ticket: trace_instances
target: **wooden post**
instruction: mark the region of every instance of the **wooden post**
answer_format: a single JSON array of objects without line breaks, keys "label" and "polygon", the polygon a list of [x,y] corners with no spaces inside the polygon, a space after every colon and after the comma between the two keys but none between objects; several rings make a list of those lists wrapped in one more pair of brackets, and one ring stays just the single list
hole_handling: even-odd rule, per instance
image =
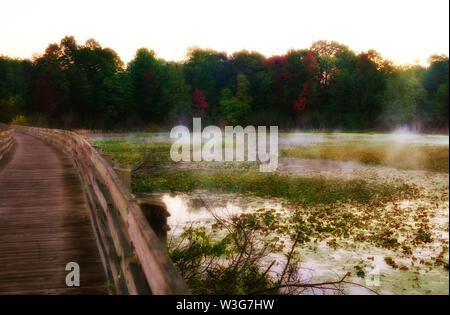
[{"label": "wooden post", "polygon": [[138,202],[144,215],[150,226],[151,226],[155,233],[161,241],[164,248],[166,247],[167,243],[167,231],[171,229],[169,227],[167,224],[167,217],[171,215],[168,212],[165,205],[162,201],[150,199],[139,199]]},{"label": "wooden post", "polygon": [[126,189],[131,192],[131,168],[113,167],[113,168],[123,185]]},{"label": "wooden post", "polygon": [[107,161],[110,166],[113,166],[114,164],[113,159],[113,155],[104,153],[101,153],[101,156]]}]

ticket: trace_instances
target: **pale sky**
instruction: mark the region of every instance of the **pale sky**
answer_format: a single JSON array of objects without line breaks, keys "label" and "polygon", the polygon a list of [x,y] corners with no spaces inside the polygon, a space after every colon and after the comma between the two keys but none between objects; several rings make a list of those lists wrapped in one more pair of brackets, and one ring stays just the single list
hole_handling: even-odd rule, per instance
[{"label": "pale sky", "polygon": [[316,40],[334,40],[347,45],[357,52],[375,49],[385,57],[397,63],[413,63],[419,59],[423,64],[432,53],[449,55],[449,0],[322,0],[318,1],[308,0],[179,0],[148,1],[140,0],[67,0],[0,0],[0,54],[14,57],[31,58],[34,53],[42,53],[50,42],[59,42],[65,35],[73,35],[80,44],[93,37],[104,47],[110,47],[118,53],[124,62],[129,62],[139,47],[146,47],[154,50],[158,56],[167,60],[182,60],[188,47],[197,46],[232,53],[243,49],[259,51],[267,56],[284,53],[289,49],[307,48]]}]

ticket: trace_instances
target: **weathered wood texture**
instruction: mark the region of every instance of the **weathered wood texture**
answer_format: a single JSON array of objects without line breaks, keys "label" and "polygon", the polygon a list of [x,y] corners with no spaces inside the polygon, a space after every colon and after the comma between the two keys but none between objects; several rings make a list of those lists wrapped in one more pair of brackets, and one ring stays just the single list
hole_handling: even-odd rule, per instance
[{"label": "weathered wood texture", "polygon": [[2,124],[0,124],[0,160],[10,151],[14,144],[14,142],[13,129],[6,125]]},{"label": "weathered wood texture", "polygon": [[[6,161],[0,165],[0,294],[107,294],[106,279],[105,274],[96,244],[95,236],[90,223],[89,209],[78,176],[69,158],[36,138],[27,135],[16,134],[17,145]],[[80,267],[80,287],[66,287],[65,278],[68,272],[65,268],[68,262],[77,262]]]},{"label": "weathered wood texture", "polygon": [[101,257],[109,278],[119,294],[188,294],[189,292],[183,280],[174,267],[167,255],[165,247],[147,220],[141,208],[129,190],[124,187],[109,163],[94,149],[86,139],[70,131],[51,129],[17,126],[13,126],[16,130],[39,138],[51,144],[71,157],[83,183],[84,189],[91,208],[91,218],[95,229]]}]

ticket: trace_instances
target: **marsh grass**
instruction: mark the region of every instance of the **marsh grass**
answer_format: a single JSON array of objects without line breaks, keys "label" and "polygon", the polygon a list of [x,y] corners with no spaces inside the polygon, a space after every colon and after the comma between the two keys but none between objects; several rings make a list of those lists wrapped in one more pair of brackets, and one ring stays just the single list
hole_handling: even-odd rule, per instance
[{"label": "marsh grass", "polygon": [[374,203],[387,201],[391,199],[408,198],[418,192],[415,187],[406,184],[396,185],[380,183],[370,183],[364,180],[347,180],[303,177],[292,177],[284,175],[252,172],[219,172],[207,173],[183,171],[165,171],[148,174],[136,174],[133,179],[133,192],[137,193],[161,191],[180,192],[187,192],[197,189],[220,190],[231,192],[267,197],[280,197],[292,202],[308,205],[317,204],[329,204],[340,202]]},{"label": "marsh grass", "polygon": [[115,160],[122,165],[130,165],[134,166],[145,163],[152,165],[164,165],[172,163],[170,156],[170,151],[171,143],[135,143],[124,140],[95,140],[95,145],[99,147],[103,153],[112,154]]},{"label": "marsh grass", "polygon": [[[343,161],[357,161],[367,165],[381,165],[400,169],[423,170],[442,172],[449,172],[449,150],[448,146],[437,146],[402,144],[369,143],[362,141],[346,141],[337,143],[332,142],[282,149],[280,151],[280,157],[284,157],[308,159],[319,159]],[[112,140],[98,140],[94,143],[105,153],[112,154],[118,163],[124,165],[138,165],[143,164],[155,166],[162,165],[167,165],[175,163],[171,160],[170,155],[171,143],[161,142],[154,142],[150,143],[142,142],[131,142],[125,139],[116,139]],[[134,137],[138,140],[145,135],[138,135]],[[217,168],[227,168],[221,163]],[[216,165],[210,163],[212,168]]]},{"label": "marsh grass", "polygon": [[426,170],[442,172],[449,172],[449,146],[406,145],[408,144],[376,144],[354,141],[349,141],[336,144],[334,143],[325,143],[285,149],[280,150],[280,156],[285,157],[315,159],[324,159],[346,161],[357,161],[369,165],[381,165],[403,169]]}]

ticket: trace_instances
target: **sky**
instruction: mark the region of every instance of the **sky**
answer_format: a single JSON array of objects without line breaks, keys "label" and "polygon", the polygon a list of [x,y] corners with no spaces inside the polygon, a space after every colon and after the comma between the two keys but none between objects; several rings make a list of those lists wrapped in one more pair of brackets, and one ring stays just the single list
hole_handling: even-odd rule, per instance
[{"label": "sky", "polygon": [[146,47],[154,50],[158,56],[167,60],[183,61],[188,47],[196,46],[232,53],[243,49],[260,52],[267,56],[282,54],[291,49],[307,48],[316,40],[334,40],[347,45],[356,52],[374,49],[398,64],[426,63],[427,58],[434,53],[449,55],[449,0],[321,0],[317,1],[309,0],[167,0],[158,1],[130,0],[125,1],[111,0],[39,0],[0,0],[0,54],[12,57],[30,58],[35,54],[42,54],[49,43],[58,42],[66,35],[73,35],[80,44],[92,37],[103,46],[113,48],[125,62],[130,61],[139,47]]}]

